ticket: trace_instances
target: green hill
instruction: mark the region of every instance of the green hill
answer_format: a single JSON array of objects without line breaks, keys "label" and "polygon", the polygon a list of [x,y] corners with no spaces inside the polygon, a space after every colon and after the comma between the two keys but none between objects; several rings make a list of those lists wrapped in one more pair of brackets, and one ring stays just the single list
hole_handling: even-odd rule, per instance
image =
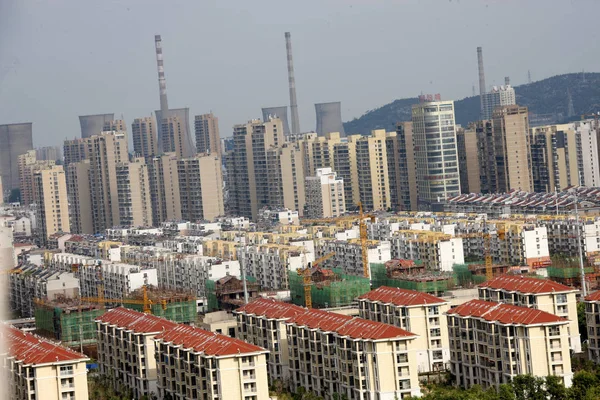
[{"label": "green hill", "polygon": [[[536,114],[552,114],[557,122],[568,120],[568,93],[570,89],[575,114],[569,119],[578,119],[581,114],[600,111],[600,73],[572,73],[552,77],[539,81],[515,87],[517,104],[529,107],[530,112]],[[418,103],[418,98],[406,98],[396,100],[379,108],[368,111],[362,116],[344,124],[345,131],[349,134],[369,134],[372,129],[385,129],[389,131],[395,130],[395,123],[401,121],[409,121],[411,117],[411,105]],[[455,110],[456,122],[464,126],[469,122],[479,120],[480,103],[479,96],[473,96],[455,101]]]}]

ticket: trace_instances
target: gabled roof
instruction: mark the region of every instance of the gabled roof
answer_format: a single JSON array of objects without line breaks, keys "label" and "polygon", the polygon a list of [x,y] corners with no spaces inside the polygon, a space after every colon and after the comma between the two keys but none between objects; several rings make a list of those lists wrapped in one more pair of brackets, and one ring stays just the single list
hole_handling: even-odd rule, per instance
[{"label": "gabled roof", "polygon": [[89,359],[88,357],[62,346],[58,344],[37,336],[20,330],[8,325],[0,324],[0,329],[4,330],[1,335],[6,337],[7,350],[9,354],[26,365],[34,365],[64,362],[83,362]]},{"label": "gabled roof", "polygon": [[222,356],[242,354],[262,352],[267,352],[265,349],[246,342],[223,335],[211,332],[198,328],[183,324],[179,324],[174,328],[166,331],[156,336],[154,340],[159,340],[163,342],[179,346],[185,349],[192,349],[196,352],[205,354],[211,356]]},{"label": "gabled roof", "polygon": [[393,304],[399,306],[408,306],[427,305],[448,303],[445,300],[429,294],[417,291],[405,289],[395,288],[383,286],[364,294],[357,299],[362,300],[377,301],[386,304]]},{"label": "gabled roof", "polygon": [[273,299],[259,298],[235,310],[235,312],[251,314],[258,316],[264,316],[269,319],[286,319],[305,312],[307,310],[302,307],[292,304],[280,302]]},{"label": "gabled roof", "polygon": [[574,289],[570,287],[551,280],[526,277],[522,275],[503,275],[481,284],[478,286],[482,288],[501,289],[513,292],[517,292],[525,294],[533,294],[552,293],[573,291]]},{"label": "gabled roof", "polygon": [[522,325],[534,325],[558,323],[568,323],[567,319],[540,310],[501,303],[478,300],[471,300],[447,311],[447,315],[455,315],[465,317],[474,317],[483,319],[487,321],[496,321],[503,324]]},{"label": "gabled roof", "polygon": [[143,313],[122,307],[118,307],[108,311],[95,320],[98,321],[119,327],[127,330],[131,330],[136,333],[159,333],[165,330],[171,329],[177,326],[177,323],[149,314]]},{"label": "gabled roof", "polygon": [[600,301],[600,291],[596,291],[596,292],[591,293],[587,296],[586,296],[584,300],[587,301]]}]

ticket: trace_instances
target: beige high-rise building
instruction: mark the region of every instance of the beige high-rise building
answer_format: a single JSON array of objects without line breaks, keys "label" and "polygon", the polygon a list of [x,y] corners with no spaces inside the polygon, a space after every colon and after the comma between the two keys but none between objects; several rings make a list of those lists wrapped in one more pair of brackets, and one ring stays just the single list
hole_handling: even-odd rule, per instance
[{"label": "beige high-rise building", "polygon": [[19,156],[18,159],[19,184],[21,195],[21,205],[29,205],[34,202],[33,187],[33,174],[39,170],[52,167],[55,163],[54,159],[49,161],[45,160],[38,160],[36,154],[36,150],[29,150],[28,152]]},{"label": "beige high-rise building", "polygon": [[320,168],[316,170],[316,177],[305,177],[306,205],[306,211],[304,216],[307,218],[323,218],[338,217],[346,212],[344,194],[344,184],[343,179],[338,178],[331,168]]},{"label": "beige high-rise building", "polygon": [[303,215],[305,200],[304,173],[302,152],[294,143],[287,143],[280,146],[269,149],[266,156],[267,168],[267,180],[269,191],[269,200],[268,207],[275,209],[286,209],[298,211],[299,215]]},{"label": "beige high-rise building", "polygon": [[175,152],[178,158],[184,157],[186,153],[183,147],[185,145],[184,140],[184,129],[185,131],[184,122],[177,116],[171,116],[162,121],[162,130],[163,134],[162,138],[163,142],[163,150],[165,153],[170,152]]},{"label": "beige high-rise building", "polygon": [[70,232],[69,209],[65,174],[62,166],[52,166],[52,167],[35,171],[33,175],[33,197],[34,201],[37,205],[37,222],[41,241],[45,243],[48,237],[57,232]]},{"label": "beige high-rise building", "polygon": [[136,118],[132,124],[132,132],[134,152],[138,155],[146,158],[157,155],[157,131],[156,120],[152,117],[145,117],[143,118]]},{"label": "beige high-rise building", "polygon": [[119,201],[118,196],[117,177],[116,172],[117,164],[128,161],[128,153],[127,138],[125,132],[102,132],[104,133],[86,139],[88,146],[88,151],[90,162],[90,186],[92,211],[93,231],[95,233],[105,232],[105,229],[120,225]]},{"label": "beige high-rise building", "polygon": [[117,119],[119,120],[114,120],[108,121],[104,124],[103,131],[106,132],[115,131],[126,132],[126,122],[121,119]]},{"label": "beige high-rise building", "polygon": [[308,133],[298,140],[299,146],[302,150],[304,155],[304,170],[305,176],[316,176],[316,170],[320,168],[334,168],[334,146],[341,142],[340,132],[334,132],[330,133],[327,133],[323,136],[319,136],[315,133]]},{"label": "beige high-rise building", "polygon": [[480,165],[479,160],[479,150],[477,129],[475,124],[471,124],[466,128],[459,128],[456,133],[459,165],[460,177],[460,184],[462,193],[481,193]]},{"label": "beige high-rise building", "polygon": [[84,234],[94,234],[93,226],[91,198],[92,194],[90,190],[90,164],[89,160],[84,160],[79,162],[69,164],[66,168],[67,191],[69,200],[69,208],[71,233]]},{"label": "beige high-rise building", "polygon": [[[373,130],[370,136],[364,136],[356,139],[356,155],[358,175],[359,198],[364,210],[388,210],[391,206],[391,197],[389,180],[385,130]],[[349,140],[355,137],[351,136]]]},{"label": "beige high-rise building", "polygon": [[71,140],[65,140],[63,146],[64,165],[67,166],[71,163],[78,162],[88,158],[88,148],[86,139],[78,138]]},{"label": "beige high-rise building", "polygon": [[148,169],[143,157],[139,157],[130,162],[118,163],[116,167],[116,173],[118,196],[118,205],[120,226],[131,227],[136,227],[140,226],[145,227],[152,226],[152,206],[150,194],[150,189]]},{"label": "beige high-rise building", "polygon": [[388,132],[386,137],[388,154],[388,170],[389,176],[392,207],[399,210],[417,210],[417,197],[416,168],[413,141],[412,122],[398,122],[395,134]]},{"label": "beige high-rise building", "polygon": [[360,199],[359,187],[358,170],[356,147],[356,141],[362,136],[358,135],[352,135],[347,137],[347,141],[335,144],[333,148],[333,157],[334,161],[333,168],[339,177],[344,180],[345,202],[347,211],[355,210]]},{"label": "beige high-rise building", "polygon": [[216,217],[224,215],[223,181],[221,159],[215,155],[210,154],[208,155],[198,155],[192,158],[182,159],[177,161],[179,186],[181,202],[181,214],[183,219],[194,222],[204,220],[213,221]]},{"label": "beige high-rise building", "polygon": [[527,107],[514,105],[495,108],[493,115],[493,136],[495,161],[488,166],[496,172],[496,188],[491,188],[492,192],[503,193],[513,190],[533,191],[533,186],[530,139],[529,132],[528,111]]},{"label": "beige high-rise building", "polygon": [[167,153],[153,158],[148,166],[149,170],[150,184],[153,218],[153,225],[157,226],[162,222],[172,220],[181,220],[182,216],[181,211],[181,202],[178,171],[178,160],[175,153]]},{"label": "beige high-rise building", "polygon": [[218,122],[218,118],[212,113],[199,115],[195,116],[195,133],[197,153],[208,153],[217,154],[220,158],[222,155],[221,140],[220,138]]}]

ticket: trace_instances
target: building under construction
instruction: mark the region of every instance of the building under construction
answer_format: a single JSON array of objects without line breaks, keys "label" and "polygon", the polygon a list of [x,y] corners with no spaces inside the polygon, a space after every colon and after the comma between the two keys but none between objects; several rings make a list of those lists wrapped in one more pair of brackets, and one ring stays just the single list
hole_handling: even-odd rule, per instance
[{"label": "building under construction", "polygon": [[371,263],[371,274],[372,290],[382,286],[386,286],[419,291],[434,294],[438,296],[455,287],[453,273],[436,270],[425,270],[421,268],[416,263],[415,268],[409,268],[398,263],[398,260],[391,260],[383,264],[377,263]]},{"label": "building under construction", "polygon": [[[197,322],[197,306],[196,297],[189,293],[179,290],[173,290],[158,288],[149,285],[146,289],[146,294],[151,314],[175,322],[188,324]],[[123,306],[140,312],[144,311],[145,306],[144,301],[144,292],[143,288],[132,292],[129,300],[123,300]]]},{"label": "building under construction", "polygon": [[[215,281],[211,280],[206,280],[207,306],[207,312],[222,310],[233,310],[241,306],[245,303],[244,286],[243,281],[233,276],[229,275]],[[259,286],[255,279],[251,278],[246,278],[246,290],[248,294],[249,303],[259,297]]]},{"label": "building under construction", "polygon": [[[578,257],[553,256],[552,259],[552,266],[547,267],[546,271],[549,279],[568,286],[577,287],[581,287],[581,270]],[[584,271],[588,289],[593,290],[599,288],[599,284],[600,270],[597,264],[598,259],[598,255],[591,256],[588,256],[584,263]]]},{"label": "building under construction", "polygon": [[[311,268],[311,290],[312,306],[316,308],[339,307],[346,306],[352,304],[356,298],[371,290],[369,279],[361,276],[344,274],[341,269],[328,269],[317,267]],[[289,282],[292,302],[298,305],[305,306],[304,278],[295,271],[289,271]]]}]

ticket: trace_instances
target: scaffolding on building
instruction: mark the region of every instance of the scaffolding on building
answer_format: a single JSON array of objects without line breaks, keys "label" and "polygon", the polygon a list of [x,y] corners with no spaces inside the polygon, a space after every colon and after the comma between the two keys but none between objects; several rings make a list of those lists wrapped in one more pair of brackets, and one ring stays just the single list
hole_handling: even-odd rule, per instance
[{"label": "scaffolding on building", "polygon": [[[173,290],[148,286],[147,289],[147,296],[151,302],[150,308],[152,315],[164,318],[177,323],[184,323],[188,324],[197,322],[197,308],[196,297],[189,293],[179,290]],[[130,304],[124,303],[123,306],[137,311],[143,312],[144,304]],[[140,288],[131,293],[130,298],[136,300],[143,299],[144,294]]]},{"label": "scaffolding on building", "polygon": [[[356,298],[371,290],[369,279],[363,276],[359,276],[344,274],[342,270],[337,268],[331,269],[315,268],[312,272],[312,283],[311,287],[312,307],[317,308],[340,307],[352,304]],[[304,287],[304,278],[294,271],[289,271],[288,274],[290,286],[291,297],[292,303],[302,306],[306,306],[305,302]]]},{"label": "scaffolding on building", "polygon": [[381,286],[387,286],[424,292],[437,295],[441,295],[445,292],[454,288],[454,275],[450,272],[427,270],[417,270],[417,272],[408,272],[401,274],[386,267],[386,264],[372,263],[371,266],[372,284],[372,288],[375,289]]}]

